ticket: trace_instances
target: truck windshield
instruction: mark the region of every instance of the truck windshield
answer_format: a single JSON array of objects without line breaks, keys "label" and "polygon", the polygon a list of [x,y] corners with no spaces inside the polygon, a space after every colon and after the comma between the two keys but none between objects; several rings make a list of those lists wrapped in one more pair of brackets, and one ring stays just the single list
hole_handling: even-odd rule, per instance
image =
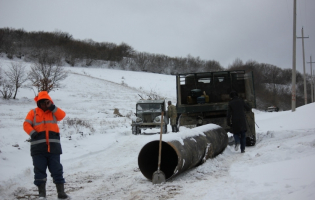
[{"label": "truck windshield", "polygon": [[137,111],[143,112],[148,111],[152,112],[152,111],[156,112],[160,112],[162,111],[161,106],[161,104],[137,104]]}]

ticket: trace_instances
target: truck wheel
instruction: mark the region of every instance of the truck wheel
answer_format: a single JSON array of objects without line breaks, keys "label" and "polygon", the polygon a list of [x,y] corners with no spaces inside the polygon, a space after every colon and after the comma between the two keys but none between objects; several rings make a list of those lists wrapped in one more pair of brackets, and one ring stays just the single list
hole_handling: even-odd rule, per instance
[{"label": "truck wheel", "polygon": [[136,126],[132,126],[132,134],[136,135],[137,134],[136,130]]},{"label": "truck wheel", "polygon": [[137,126],[133,126],[132,129],[132,134],[136,135],[141,134],[141,129]]},{"label": "truck wheel", "polygon": [[249,136],[251,137],[246,137],[246,146],[254,146],[256,142],[256,137],[254,136]]}]

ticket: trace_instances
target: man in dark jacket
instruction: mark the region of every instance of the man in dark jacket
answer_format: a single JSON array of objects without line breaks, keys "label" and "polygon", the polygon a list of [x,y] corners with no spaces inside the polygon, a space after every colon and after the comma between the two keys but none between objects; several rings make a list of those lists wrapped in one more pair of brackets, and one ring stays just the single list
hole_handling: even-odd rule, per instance
[{"label": "man in dark jacket", "polygon": [[245,153],[246,138],[246,134],[247,128],[245,114],[244,110],[249,111],[251,110],[251,107],[240,98],[238,96],[237,92],[233,91],[230,94],[231,101],[229,102],[227,114],[227,124],[231,127],[231,131],[229,132],[233,133],[234,138],[235,142],[235,151],[238,151],[239,147],[240,143],[241,145],[241,153]]}]

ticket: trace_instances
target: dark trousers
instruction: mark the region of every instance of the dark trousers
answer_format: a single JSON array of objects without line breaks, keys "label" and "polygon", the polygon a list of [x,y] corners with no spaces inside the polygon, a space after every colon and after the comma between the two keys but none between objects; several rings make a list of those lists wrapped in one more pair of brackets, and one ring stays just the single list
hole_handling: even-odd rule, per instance
[{"label": "dark trousers", "polygon": [[38,186],[43,183],[45,183],[47,179],[47,173],[46,175],[47,166],[49,170],[54,183],[65,183],[65,181],[63,177],[63,167],[60,162],[60,154],[53,154],[46,152],[48,153],[38,154],[32,156],[34,169],[34,184]]},{"label": "dark trousers", "polygon": [[178,132],[178,130],[176,125],[172,125],[172,132]]},{"label": "dark trousers", "polygon": [[235,142],[235,144],[239,144],[240,142],[241,147],[241,151],[244,151],[245,150],[246,140],[246,132],[244,131],[240,131],[242,132],[236,133],[233,134]]}]

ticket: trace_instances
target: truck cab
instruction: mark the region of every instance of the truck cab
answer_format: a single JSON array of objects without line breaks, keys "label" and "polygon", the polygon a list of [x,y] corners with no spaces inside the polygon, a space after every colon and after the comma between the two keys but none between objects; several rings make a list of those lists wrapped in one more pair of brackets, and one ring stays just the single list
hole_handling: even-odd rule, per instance
[{"label": "truck cab", "polygon": [[162,132],[165,133],[167,132],[167,126],[168,122],[166,116],[163,117],[163,123],[161,120],[161,114],[163,111],[165,116],[165,101],[164,99],[160,100],[142,100],[144,99],[140,100],[136,103],[136,111],[135,115],[136,115],[132,120],[132,134],[136,135],[141,134],[141,130],[151,129],[154,128],[158,128],[160,129],[162,122]]}]

